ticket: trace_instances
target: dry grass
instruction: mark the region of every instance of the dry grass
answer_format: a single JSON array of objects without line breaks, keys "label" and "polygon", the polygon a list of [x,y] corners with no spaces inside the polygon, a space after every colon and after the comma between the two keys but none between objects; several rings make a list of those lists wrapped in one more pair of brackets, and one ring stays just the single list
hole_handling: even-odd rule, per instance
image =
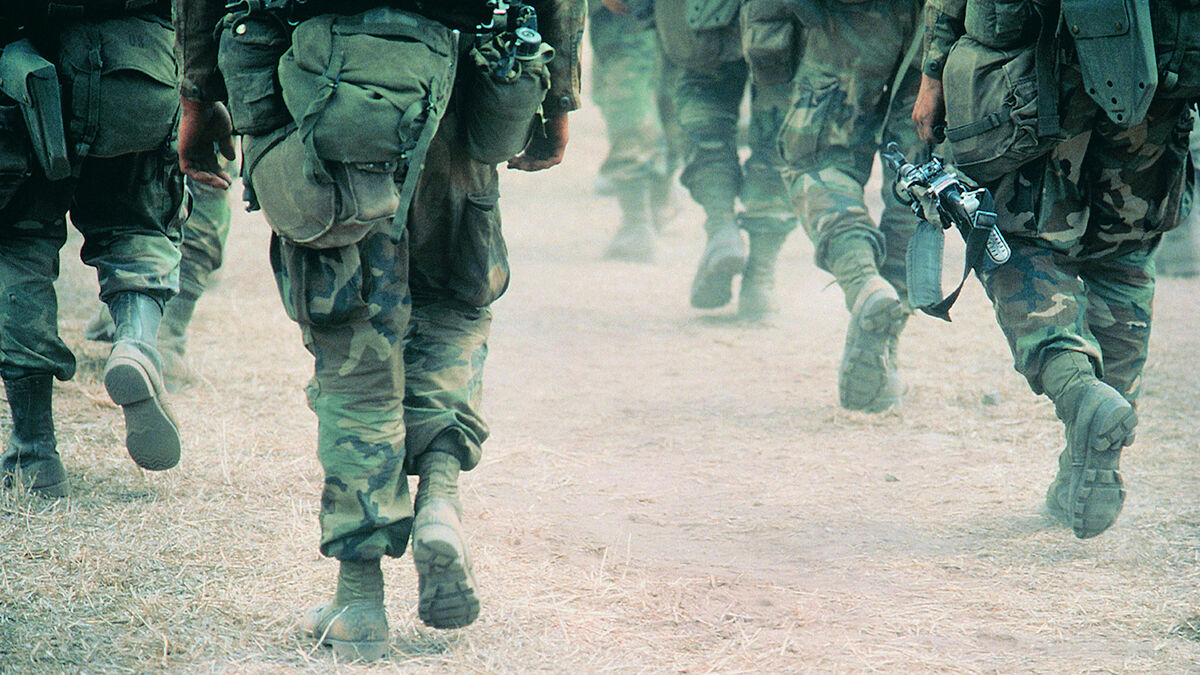
[{"label": "dry grass", "polygon": [[586,196],[601,142],[592,110],[575,121],[571,166],[543,179],[508,175],[508,227],[517,278],[498,308],[486,397],[494,432],[481,467],[466,479],[466,506],[485,608],[478,624],[445,634],[424,629],[415,617],[415,577],[407,558],[387,563],[394,642],[390,659],[371,667],[339,665],[296,631],[298,612],[331,593],[335,566],[316,554],[316,510],[320,484],[312,420],[300,392],[311,365],[266,273],[265,227],[257,217],[238,218],[222,283],[201,303],[191,350],[205,381],[174,400],[186,433],[182,466],[164,474],[141,474],[123,455],[120,418],[96,378],[105,350],[81,339],[95,284],[67,251],[61,288],[64,334],[80,355],[79,377],[57,389],[58,429],[72,485],[70,497],[57,503],[0,492],[0,673],[187,672],[270,673],[432,671],[473,672],[1195,672],[1200,661],[1200,504],[1196,500],[1200,281],[1163,281],[1138,443],[1124,464],[1131,498],[1115,529],[1094,541],[1078,542],[1038,514],[1060,439],[1053,413],[1010,371],[1010,359],[977,286],[964,295],[952,326],[915,318],[901,345],[911,389],[903,410],[876,418],[837,410],[834,371],[845,319],[838,295],[811,266],[811,249],[800,234],[790,240],[780,267],[784,314],[771,326],[750,328],[718,317],[698,317],[684,305],[691,266],[700,249],[696,211],[689,208],[664,238],[659,264],[649,268],[600,262],[597,256],[613,226],[614,204]]}]

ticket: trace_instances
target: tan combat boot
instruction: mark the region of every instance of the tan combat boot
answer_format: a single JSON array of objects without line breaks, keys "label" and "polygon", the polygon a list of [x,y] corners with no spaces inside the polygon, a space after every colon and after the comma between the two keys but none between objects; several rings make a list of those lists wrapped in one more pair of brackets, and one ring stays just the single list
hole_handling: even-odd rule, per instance
[{"label": "tan combat boot", "polygon": [[471,625],[479,615],[480,607],[470,559],[463,534],[457,484],[460,462],[453,454],[437,451],[427,451],[418,458],[419,483],[415,504],[416,513],[412,533],[413,556],[419,579],[418,615],[427,626],[440,629],[455,629]]},{"label": "tan combat boot", "polygon": [[387,654],[390,634],[384,604],[384,583],[379,559],[358,562],[341,561],[336,594],[333,601],[321,605],[307,612],[301,622],[302,630],[312,635],[319,645],[331,647],[338,659],[346,661],[374,661]]}]

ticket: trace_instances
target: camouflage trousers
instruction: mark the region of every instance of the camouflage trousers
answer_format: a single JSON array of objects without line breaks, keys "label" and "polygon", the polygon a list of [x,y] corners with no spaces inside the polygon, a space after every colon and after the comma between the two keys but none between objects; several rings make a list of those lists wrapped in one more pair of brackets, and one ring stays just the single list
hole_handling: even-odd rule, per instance
[{"label": "camouflage trousers", "polygon": [[452,107],[433,141],[421,176],[407,226],[400,234],[375,229],[355,245],[317,250],[272,237],[271,263],[286,311],[300,326],[304,343],[315,359],[314,375],[307,388],[308,403],[318,418],[318,455],[325,473],[320,516],[322,554],[343,560],[362,560],[404,554],[414,513],[406,476],[415,472],[419,455],[432,449],[456,454],[465,471],[477,466],[488,428],[479,411],[491,313],[487,306],[504,291],[508,277],[506,255],[500,230],[496,168],[471,161],[454,140],[460,137]]},{"label": "camouflage trousers", "polygon": [[739,197],[743,207],[743,226],[752,229],[787,232],[795,227],[782,178],[776,139],[786,108],[788,86],[750,86],[749,156],[743,165],[739,159],[737,137],[741,103],[747,89],[748,71],[746,62],[738,60],[718,64],[708,69],[698,69],[667,62],[666,69],[669,86],[682,133],[683,169],[681,180],[695,201],[706,207],[732,206]]},{"label": "camouflage trousers", "polygon": [[227,198],[227,192],[187,179],[186,186],[192,197],[191,214],[183,226],[183,238],[181,247],[180,278],[180,296],[198,298],[208,286],[212,273],[221,266],[231,221],[231,211]]},{"label": "camouflage trousers", "polygon": [[75,372],[75,358],[57,333],[57,298],[53,285],[59,274],[59,251],[66,241],[66,215],[69,210],[72,223],[83,234],[82,261],[97,270],[101,300],[123,291],[146,293],[164,302],[176,294],[179,284],[180,215],[184,197],[183,181],[173,143],[154,150],[108,158],[86,158],[77,177],[52,182],[36,169],[0,212],[0,374],[6,379],[49,373],[61,380],[69,380]]},{"label": "camouflage trousers", "polygon": [[[816,265],[830,271],[829,250],[841,237],[861,237],[872,243],[881,274],[906,298],[905,253],[918,219],[909,208],[898,201],[885,179],[882,189],[884,208],[878,226],[871,220],[863,196],[877,151],[895,141],[911,162],[926,158],[929,152],[917,136],[910,117],[920,80],[919,58],[906,65],[905,57],[919,25],[921,3],[912,1],[868,0],[862,3],[822,2],[824,25],[806,26],[804,53],[795,79],[791,105],[779,135],[779,150],[786,166],[784,174],[792,204],[814,244]],[[905,69],[890,109],[891,90],[899,69]]]},{"label": "camouflage trousers", "polygon": [[1035,392],[1041,393],[1039,375],[1043,362],[1055,351],[1072,350],[1088,354],[1102,379],[1132,401],[1138,397],[1150,331],[1155,272],[1152,253],[1163,232],[1177,226],[1185,184],[1189,133],[1193,122],[1182,101],[1155,99],[1144,121],[1127,129],[1113,124],[1083,90],[1078,66],[1064,68],[1065,102],[1061,112],[1066,139],[1054,147],[1051,153],[990,185],[996,200],[999,222],[1014,252],[1010,261],[982,279],[1013,353],[1017,370],[1025,376]]},{"label": "camouflage trousers", "polygon": [[646,185],[647,179],[666,176],[670,171],[669,144],[665,129],[671,125],[672,110],[662,85],[661,55],[654,29],[629,16],[617,15],[600,6],[590,13],[589,31],[593,54],[593,98],[601,110],[609,143],[609,151],[600,169],[600,176],[616,185],[631,183]]}]

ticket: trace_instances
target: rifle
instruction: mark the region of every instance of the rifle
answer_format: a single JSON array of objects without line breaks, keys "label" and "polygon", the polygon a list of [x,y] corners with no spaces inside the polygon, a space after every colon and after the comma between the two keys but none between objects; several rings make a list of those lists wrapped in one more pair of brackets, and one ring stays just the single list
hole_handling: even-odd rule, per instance
[{"label": "rifle", "polygon": [[[894,173],[893,190],[900,201],[909,205],[921,219],[908,245],[906,260],[909,300],[912,306],[932,316],[950,321],[949,310],[957,299],[972,268],[979,274],[986,273],[1005,263],[1011,255],[1010,247],[997,227],[993,197],[987,188],[971,190],[962,182],[954,171],[946,167],[943,160],[935,155],[926,163],[916,166],[907,161],[896,143],[892,142],[881,156],[887,169]],[[944,244],[944,230],[955,226],[967,245],[963,275],[956,289],[948,296],[942,296],[942,263]]]}]

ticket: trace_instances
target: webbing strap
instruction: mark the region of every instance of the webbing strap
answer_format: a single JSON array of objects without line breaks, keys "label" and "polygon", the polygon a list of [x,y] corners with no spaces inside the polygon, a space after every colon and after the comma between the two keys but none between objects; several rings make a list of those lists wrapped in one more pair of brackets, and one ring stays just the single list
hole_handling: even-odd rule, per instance
[{"label": "webbing strap", "polygon": [[977,121],[956,127],[945,129],[945,138],[952,143],[981,134],[988,132],[1000,126],[1005,119],[1000,113],[994,112]]},{"label": "webbing strap", "polygon": [[897,95],[909,68],[922,50],[925,33],[924,22],[919,22],[920,26],[914,33],[913,39],[910,43],[891,83],[888,103],[885,109],[883,119],[885,123],[876,134],[876,147],[880,146],[882,142],[882,133],[891,114]]},{"label": "webbing strap", "polygon": [[1038,97],[1038,109],[1037,132],[1039,137],[1046,138],[1060,135],[1062,131],[1059,110],[1058,78],[1055,69],[1058,43],[1057,36],[1058,27],[1061,22],[1061,7],[1056,11],[1034,2],[1034,8],[1041,20],[1035,55],[1035,67]]}]

